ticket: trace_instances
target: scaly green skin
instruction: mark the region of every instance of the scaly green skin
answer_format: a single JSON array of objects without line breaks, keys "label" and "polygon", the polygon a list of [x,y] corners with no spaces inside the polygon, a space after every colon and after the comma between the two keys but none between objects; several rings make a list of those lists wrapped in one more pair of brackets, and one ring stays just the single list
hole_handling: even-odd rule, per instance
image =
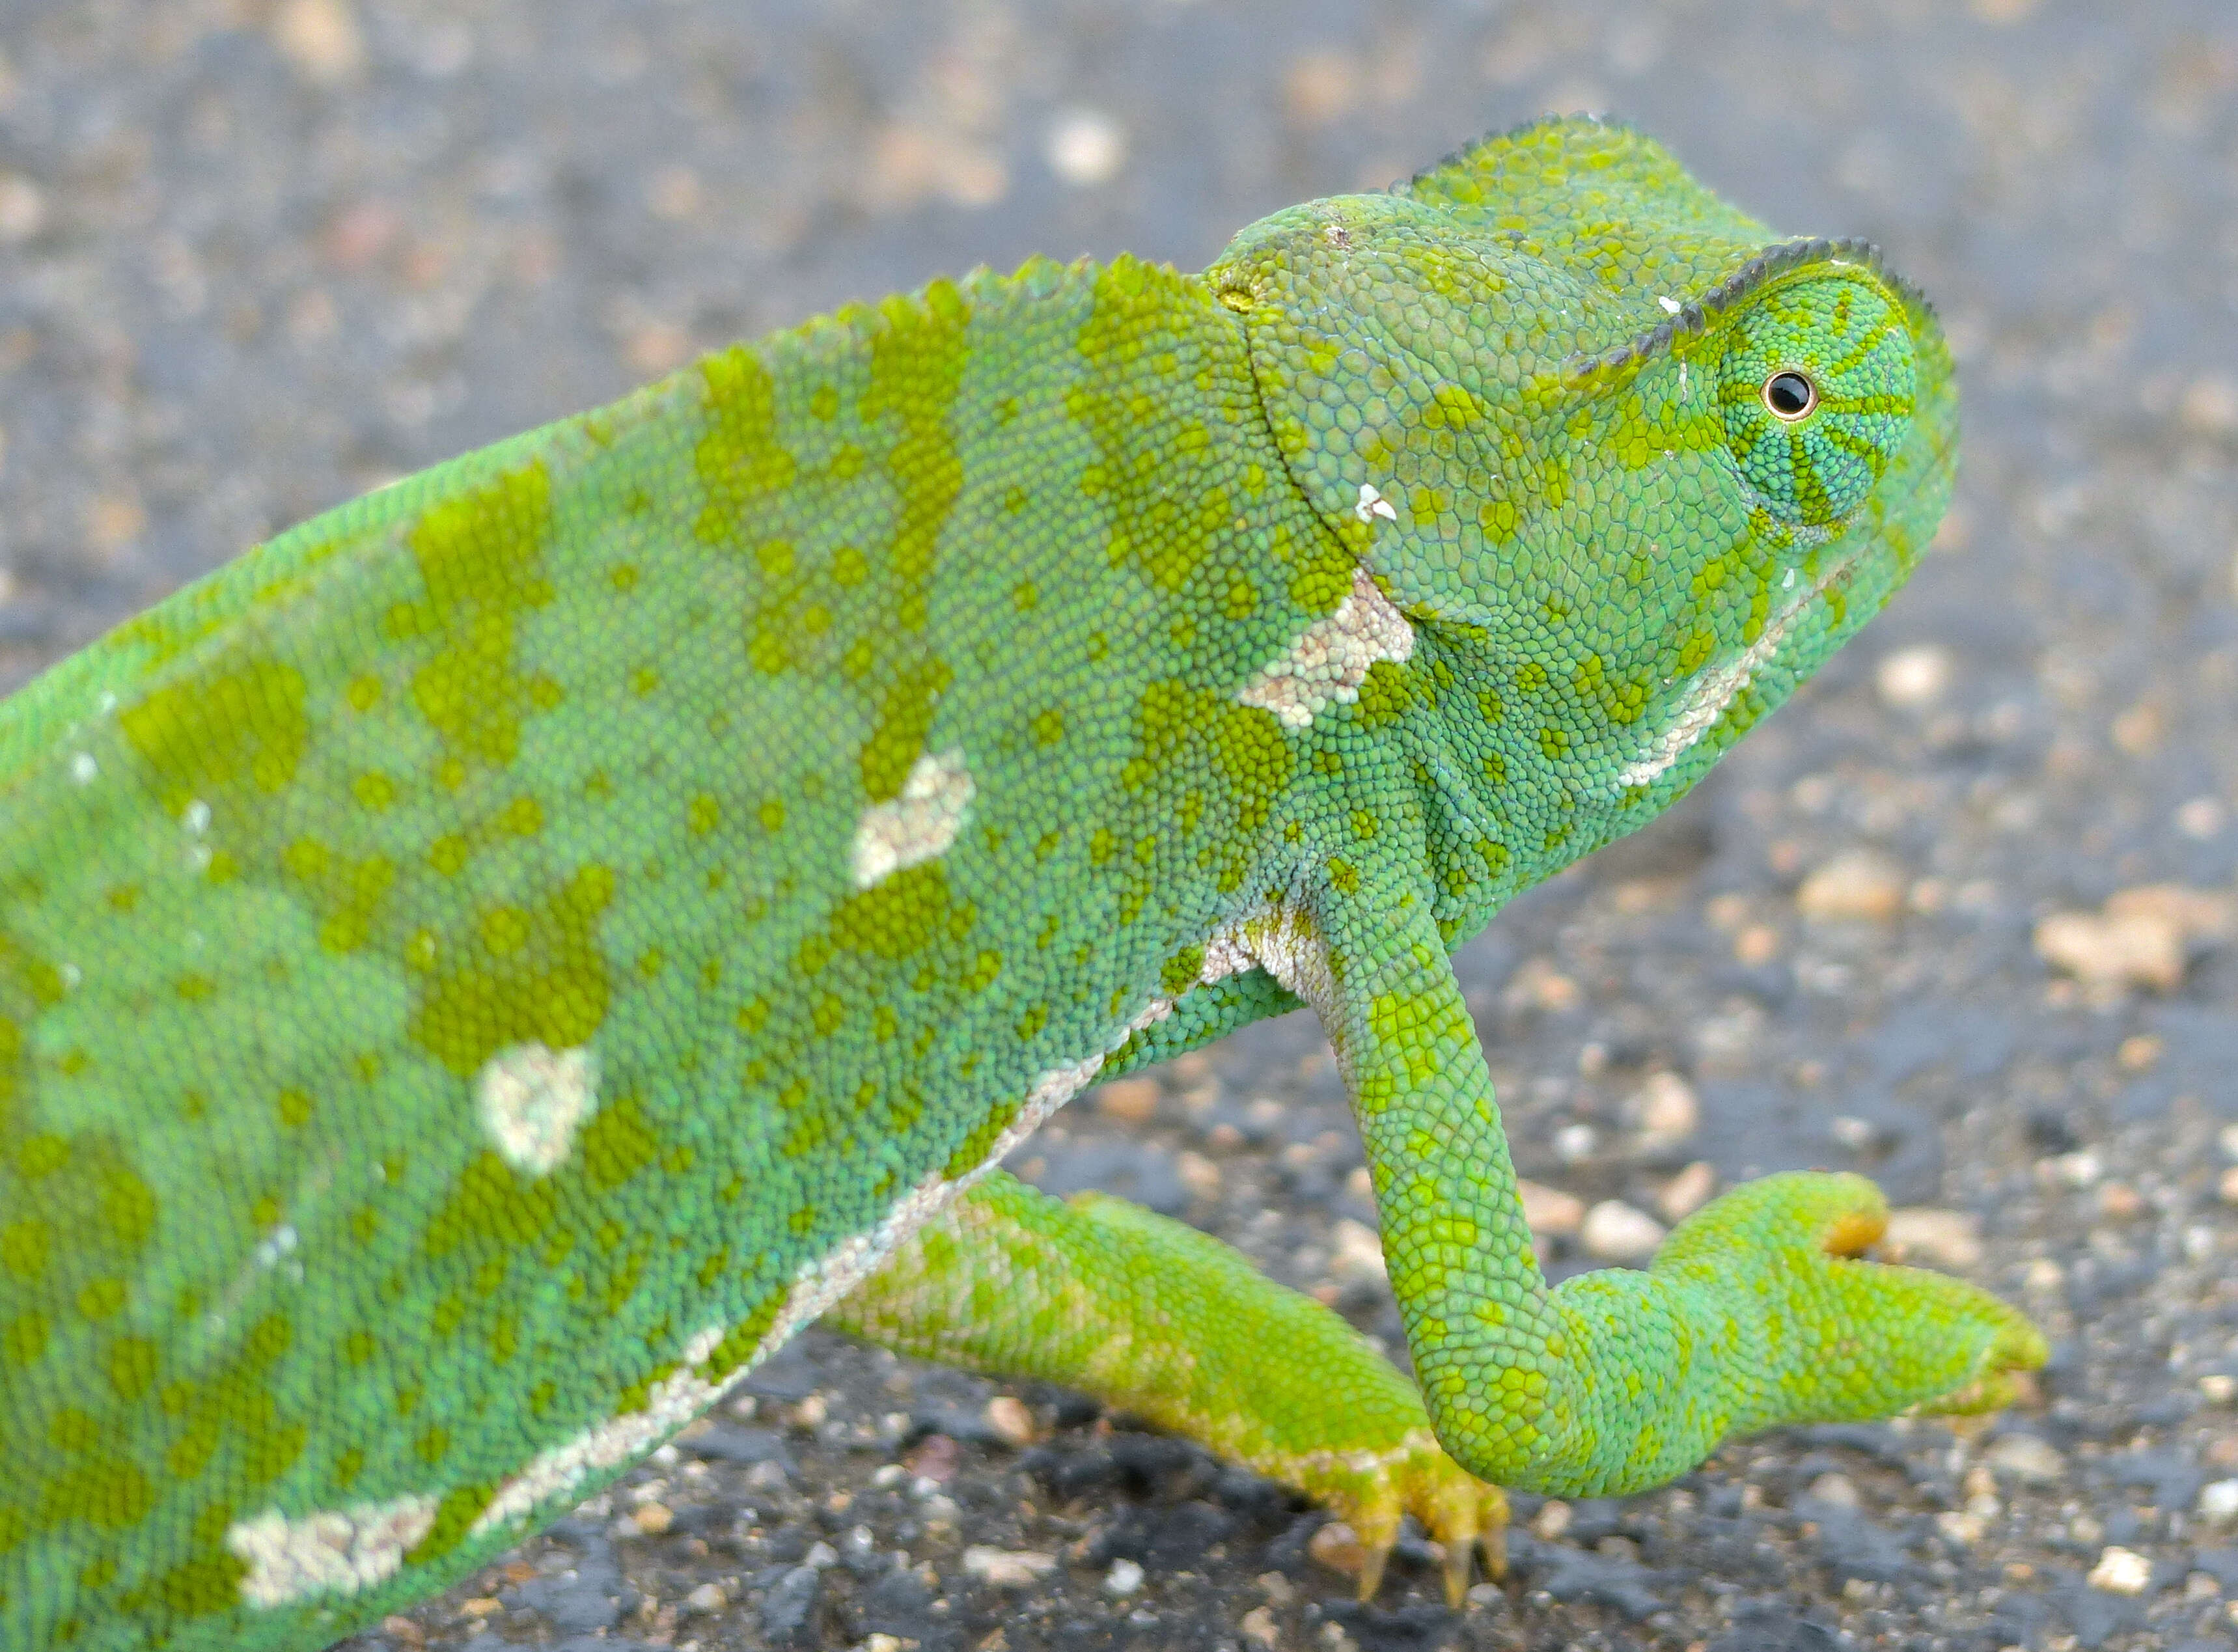
[{"label": "scaly green skin", "polygon": [[[1433,1451],[1376,1485],[1313,1477],[1329,1451],[1401,1452],[1426,1422],[1461,1467],[1502,1483],[1585,1492],[1642,1486],[1690,1465],[1728,1428],[1996,1394],[1998,1371],[2042,1357],[2033,1331],[1970,1286],[1829,1258],[1871,1237],[1871,1190],[1808,1179],[1741,1190],[1682,1230],[1655,1271],[1545,1286],[1532,1261],[1485,1069],[1446,955],[1513,892],[1655,815],[1884,602],[1923,550],[1948,493],[1954,412],[1948,358],[1926,309],[1857,247],[1778,241],[1621,129],[1559,121],[1489,141],[1390,195],[1313,202],[1256,224],[1202,278],[1122,261],[976,275],[732,349],[622,402],[442,466],[300,526],[129,624],[0,708],[0,1642],[12,1648],[313,1647],[447,1583],[607,1480],[906,1244],[862,1310],[899,1341],[954,1338],[957,1284],[1009,1279],[1025,1231],[934,1250],[981,1206],[950,1201],[1046,1112],[1091,1081],[1310,1001],[1353,1083],[1426,1413],[1324,1318],[1325,1399],[1205,1391],[1173,1415],[1377,1523],[1400,1502],[1458,1538],[1499,1506]],[[1157,1356],[1161,1333],[1116,1285],[1035,1305],[1052,1368],[1085,1313]],[[1152,1225],[1129,1252],[1249,1307],[1248,1275]],[[1761,397],[1771,367],[1813,374],[1820,405],[1791,426]],[[1207,1312],[1178,1332],[1239,1362],[1253,1354]]]}]

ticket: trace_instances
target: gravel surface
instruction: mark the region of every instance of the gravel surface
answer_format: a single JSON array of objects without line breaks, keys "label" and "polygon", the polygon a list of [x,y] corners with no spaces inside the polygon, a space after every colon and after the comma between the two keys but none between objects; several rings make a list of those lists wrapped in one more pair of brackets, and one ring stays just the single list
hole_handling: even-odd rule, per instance
[{"label": "gravel surface", "polygon": [[[246,544],[367,486],[619,392],[721,341],[978,262],[1129,249],[1199,268],[1250,218],[1301,198],[1387,182],[1474,135],[1550,108],[1617,110],[1670,142],[1704,177],[1784,229],[1871,235],[1943,306],[1966,387],[1969,459],[1944,545],[1884,618],[1667,818],[1515,904],[1460,960],[1554,1271],[1636,1255],[1672,1213],[1744,1174],[1807,1164],[1864,1168],[1903,1206],[1905,1246],[2028,1304],[2057,1341],[2039,1403],[1989,1422],[1791,1431],[1731,1446],[1673,1489],[1618,1503],[1520,1503],[1511,1577],[1448,1614],[1419,1539],[1372,1608],[1353,1604],[1343,1543],[1286,1494],[1053,1391],[999,1388],[811,1334],[700,1431],[474,1582],[361,1642],[393,1647],[859,1647],[879,1652],[1128,1648],[2202,1649],[2238,1639],[2238,762],[2233,518],[2238,518],[2238,21],[2228,0],[1718,0],[1334,4],[1328,0],[697,4],[672,0],[0,0],[0,686],[12,684]],[[1107,1186],[1201,1224],[1398,1345],[1353,1130],[1318,1031],[1295,1016],[1079,1102],[1025,1150],[1023,1171],[1048,1188]]]}]

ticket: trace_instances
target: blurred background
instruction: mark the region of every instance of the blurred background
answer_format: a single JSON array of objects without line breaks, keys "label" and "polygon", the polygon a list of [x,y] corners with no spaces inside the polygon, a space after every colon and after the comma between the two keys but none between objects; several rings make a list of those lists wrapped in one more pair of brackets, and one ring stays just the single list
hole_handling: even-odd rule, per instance
[{"label": "blurred background", "polygon": [[[2237,1589],[2238,1177],[2238,14],[2226,0],[1451,0],[866,3],[863,0],[0,0],[0,686],[30,674],[249,543],[374,484],[619,393],[723,342],[977,264],[1127,250],[1198,268],[1250,219],[1305,197],[1384,186],[1476,136],[1547,110],[1606,110],[1665,140],[1705,181],[1783,232],[1869,235],[1937,302],[1960,362],[1967,426],[1961,493],[1936,554],[1881,621],[1664,822],[1514,905],[1461,959],[1553,1271],[1637,1258],[1671,1219],[1735,1177],[1795,1164],[1862,1167],[1890,1186],[1911,1253],[2025,1300],[2059,1342],[2039,1404],[1979,1430],[1806,1431],[1731,1450],[1672,1493],[1575,1510],[1522,1500],[1516,1580],[1446,1616],[1419,1547],[1364,1613],[1308,1513],[1181,1457],[1128,1458],[1057,1400],[892,1366],[821,1338],[758,1380],[759,1415],[724,1424],[763,1444],[699,1459],[696,1502],[655,1477],[387,1636],[396,1645],[561,1637],[577,1618],[659,1644],[1122,1645],[2227,1646]],[[1207,1226],[1397,1344],[1354,1140],[1319,1034],[1294,1017],[1072,1108],[1020,1166],[1048,1187],[1108,1186]],[[877,1554],[899,1550],[924,1573],[818,1560],[848,1495]],[[969,1547],[1063,1556],[1023,1590],[958,1561]],[[625,1517],[649,1503],[685,1516],[672,1543]],[[918,1499],[875,1487],[874,1470],[900,1453]]]}]

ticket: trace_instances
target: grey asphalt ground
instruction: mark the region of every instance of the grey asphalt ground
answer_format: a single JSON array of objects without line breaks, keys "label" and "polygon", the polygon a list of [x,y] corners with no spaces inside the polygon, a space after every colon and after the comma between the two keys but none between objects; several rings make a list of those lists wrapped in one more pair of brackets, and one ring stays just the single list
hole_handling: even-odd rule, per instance
[{"label": "grey asphalt ground", "polygon": [[[1461,959],[1525,1174],[1599,1211],[1542,1205],[1550,1265],[1572,1270],[1707,1180],[1811,1163],[1867,1169],[1890,1186],[1914,1251],[2027,1304],[2058,1343],[2036,1403],[1987,1424],[1795,1431],[1731,1446],[1675,1488],[1619,1503],[1520,1506],[1513,1574],[1448,1614],[1419,1541],[1365,1609],[1301,1504],[1053,1391],[1001,1389],[812,1335],[756,1379],[748,1402],[500,1567],[365,1641],[366,1648],[862,1646],[876,1652],[1127,1648],[2202,1649],[2238,1640],[2238,15],[2227,0],[1694,0],[1334,4],[1327,0],[699,4],[682,0],[0,0],[0,685],[10,686],[249,542],[368,486],[618,393],[714,345],[976,263],[1126,249],[1199,268],[1251,218],[1301,198],[1385,184],[1477,135],[1550,109],[1610,110],[1665,138],[1709,182],[1784,230],[1868,235],[1938,301],[1962,364],[1967,464],[1944,546],[1872,630],[1662,823],[1517,902]],[[1108,1186],[1202,1224],[1397,1345],[1342,1098],[1316,1029],[1293,1017],[1071,1109],[1023,1155],[1044,1186]]]}]

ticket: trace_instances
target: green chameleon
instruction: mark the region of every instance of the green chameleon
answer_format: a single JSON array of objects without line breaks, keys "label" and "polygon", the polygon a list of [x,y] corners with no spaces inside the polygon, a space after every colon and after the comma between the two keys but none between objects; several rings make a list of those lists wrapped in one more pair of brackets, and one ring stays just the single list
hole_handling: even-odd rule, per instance
[{"label": "green chameleon", "polygon": [[[1956,406],[1950,358],[1929,309],[1860,243],[1777,239],[1625,129],[1564,118],[1488,139],[1389,192],[1311,202],[1254,224],[1201,276],[1124,259],[975,274],[725,350],[627,399],[442,465],[316,518],[178,593],[0,704],[0,1641],[25,1649],[315,1648],[448,1584],[612,1479],[811,1319],[916,1354],[1077,1385],[1302,1490],[1359,1529],[1372,1589],[1405,1512],[1446,1543],[1455,1591],[1478,1544],[1496,1568],[1504,1487],[1598,1497],[1665,1482],[1732,1433],[1791,1421],[1996,1405],[2045,1350],[2025,1319],[1963,1282],[1857,1259],[1884,1219],[1877,1191],[1854,1176],[1781,1175],[1740,1187],[1675,1230],[1651,1266],[1546,1284],[1534,1262],[1484,1060],[1447,955],[1515,892],[1657,815],[1882,605],[1924,552],[1951,485]],[[1321,1017],[1354,1099],[1415,1382],[1335,1317],[1194,1231],[1107,1197],[1053,1201],[995,1168],[1043,1118],[1088,1087],[1304,1003]]]}]

